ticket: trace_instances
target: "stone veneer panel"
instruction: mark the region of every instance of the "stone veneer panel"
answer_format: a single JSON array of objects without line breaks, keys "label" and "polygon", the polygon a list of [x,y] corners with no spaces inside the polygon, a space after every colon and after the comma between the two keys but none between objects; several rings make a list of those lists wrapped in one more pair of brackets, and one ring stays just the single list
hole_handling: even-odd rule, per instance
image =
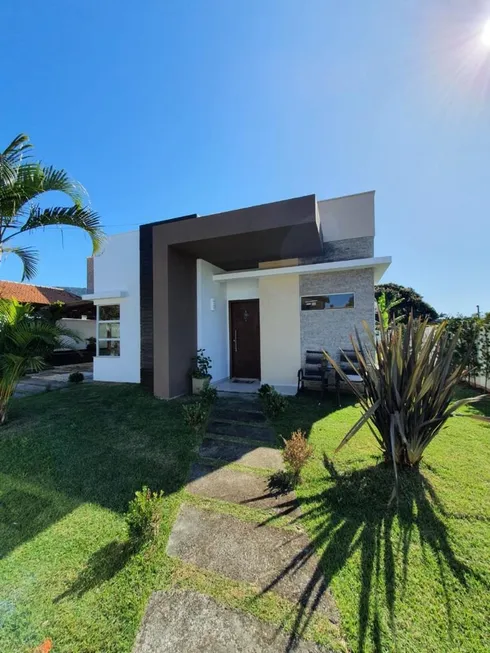
[{"label": "stone veneer panel", "polygon": [[320,350],[325,349],[338,360],[340,349],[347,349],[351,348],[350,336],[355,334],[356,326],[362,336],[364,332],[362,324],[364,320],[374,329],[374,275],[373,268],[341,272],[312,274],[300,276],[300,296],[355,292],[355,307],[348,309],[333,309],[306,311],[301,311],[300,326],[302,359],[304,363],[306,349]]},{"label": "stone veneer panel", "polygon": [[366,258],[370,258],[374,256],[374,237],[360,237],[358,238],[352,238],[335,241],[330,241],[324,242],[324,254],[321,256],[305,258],[300,259],[301,264],[309,264],[325,262],[333,262],[345,260],[350,260]]}]

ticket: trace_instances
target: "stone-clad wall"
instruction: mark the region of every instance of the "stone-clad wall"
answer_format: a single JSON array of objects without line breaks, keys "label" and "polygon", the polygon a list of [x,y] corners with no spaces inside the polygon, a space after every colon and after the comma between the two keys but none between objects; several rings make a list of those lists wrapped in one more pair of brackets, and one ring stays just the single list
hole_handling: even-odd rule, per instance
[{"label": "stone-clad wall", "polygon": [[374,276],[373,269],[362,269],[353,271],[313,274],[300,276],[300,296],[355,292],[355,308],[301,311],[300,323],[302,360],[304,360],[306,349],[325,349],[338,360],[339,349],[351,349],[350,335],[355,333],[355,327],[363,334],[362,320],[366,320],[372,329],[374,325]]},{"label": "stone-clad wall", "polygon": [[300,264],[312,264],[324,262],[331,262],[367,258],[373,257],[374,253],[374,238],[369,236],[364,237],[343,239],[343,240],[324,242],[324,254],[316,257],[302,258]]}]

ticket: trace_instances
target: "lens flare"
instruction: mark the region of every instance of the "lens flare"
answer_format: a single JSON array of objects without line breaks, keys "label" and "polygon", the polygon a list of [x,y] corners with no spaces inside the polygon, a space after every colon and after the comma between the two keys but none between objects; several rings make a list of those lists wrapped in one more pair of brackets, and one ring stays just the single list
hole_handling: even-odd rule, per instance
[{"label": "lens flare", "polygon": [[481,40],[484,46],[490,49],[490,19],[489,19],[484,26],[484,27],[481,34]]}]

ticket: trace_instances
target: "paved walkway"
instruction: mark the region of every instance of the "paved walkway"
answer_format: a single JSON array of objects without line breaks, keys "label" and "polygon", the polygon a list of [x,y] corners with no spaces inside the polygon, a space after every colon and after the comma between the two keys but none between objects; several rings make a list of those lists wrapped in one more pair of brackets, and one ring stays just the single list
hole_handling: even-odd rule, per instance
[{"label": "paved walkway", "polygon": [[[275,594],[291,603],[291,611],[298,611],[304,615],[318,611],[334,624],[338,624],[338,612],[329,590],[325,587],[318,560],[305,534],[295,522],[300,512],[294,493],[279,495],[270,492],[263,469],[274,471],[282,468],[282,458],[277,437],[266,421],[257,397],[220,397],[213,411],[197,462],[193,465],[186,490],[189,495],[207,500],[204,508],[198,502],[184,501],[174,525],[168,542],[167,553],[184,563],[248,585],[259,595],[268,593]],[[146,612],[133,653],[143,653],[171,651],[175,653],[260,652],[297,651],[301,653],[319,653],[326,650],[315,644],[291,637],[251,616],[218,604],[215,600],[192,591],[173,591],[154,593]],[[213,500],[237,505],[251,513],[243,519],[214,508]],[[274,526],[254,521],[253,509],[265,510],[270,515],[269,522],[281,518]]]},{"label": "paved walkway", "polygon": [[89,382],[93,380],[93,363],[82,363],[80,364],[61,366],[57,367],[34,374],[27,375],[20,380],[15,390],[14,397],[22,397],[30,395],[37,394],[51,390],[56,390],[67,386],[69,382],[68,379],[72,372],[79,371],[84,374],[84,382]]}]

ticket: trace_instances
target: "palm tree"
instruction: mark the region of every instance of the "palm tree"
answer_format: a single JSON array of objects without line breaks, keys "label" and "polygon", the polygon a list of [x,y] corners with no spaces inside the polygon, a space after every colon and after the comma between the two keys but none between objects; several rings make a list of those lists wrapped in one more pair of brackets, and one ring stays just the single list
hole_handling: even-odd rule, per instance
[{"label": "palm tree", "polygon": [[[34,248],[13,246],[11,242],[15,237],[39,228],[55,225],[62,225],[78,227],[88,233],[92,241],[93,253],[97,253],[103,238],[99,215],[82,204],[87,192],[79,183],[71,179],[65,171],[43,166],[40,162],[31,162],[27,156],[32,146],[27,135],[21,134],[15,138],[0,155],[0,261],[5,255],[14,254],[21,259],[23,266],[22,280],[33,278],[36,274],[38,254]],[[60,191],[69,197],[74,205],[67,207],[42,208],[38,202],[40,196],[49,191]]]},{"label": "palm tree", "polygon": [[9,403],[19,379],[28,371],[38,372],[46,366],[45,359],[46,354],[55,347],[60,345],[67,346],[63,339],[68,338],[78,342],[82,340],[78,334],[33,314],[33,307],[28,304],[21,304],[15,300],[0,299],[0,426],[6,422]]}]

